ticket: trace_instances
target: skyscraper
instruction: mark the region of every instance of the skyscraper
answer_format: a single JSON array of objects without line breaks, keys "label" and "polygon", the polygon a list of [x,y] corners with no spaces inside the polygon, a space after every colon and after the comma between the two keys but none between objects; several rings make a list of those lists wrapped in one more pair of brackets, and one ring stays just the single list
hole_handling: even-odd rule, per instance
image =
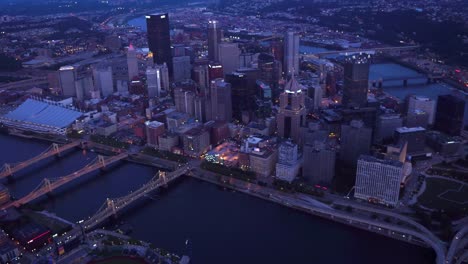
[{"label": "skyscraper", "polygon": [[320,141],[315,141],[311,144],[305,143],[303,151],[303,176],[308,182],[312,184],[331,185],[335,174],[335,169],[336,153],[334,150],[327,148],[325,143]]},{"label": "skyscraper", "polygon": [[296,144],[302,144],[301,127],[303,127],[305,123],[306,108],[305,107],[305,95],[302,90],[303,88],[297,81],[293,75],[289,82],[285,85],[284,92],[280,96],[280,108],[277,117],[278,134],[280,137],[292,139]]},{"label": "skyscraper", "polygon": [[222,36],[222,31],[219,27],[219,25],[218,21],[212,20],[213,21],[209,21],[208,28],[208,56],[211,61],[219,61],[219,53],[218,46],[221,42]]},{"label": "skyscraper", "polygon": [[80,101],[84,100],[84,98],[91,95],[91,93],[94,89],[92,78],[90,76],[86,76],[86,77],[79,78],[75,81],[76,93],[77,99]]},{"label": "skyscraper", "polygon": [[424,152],[426,144],[426,130],[421,127],[415,127],[411,128],[405,127],[398,127],[394,133],[395,141],[398,146],[402,146],[407,143],[407,153],[418,153]]},{"label": "skyscraper", "polygon": [[170,34],[169,17],[167,13],[162,14],[154,14],[146,16],[148,43],[149,49],[153,55],[153,60],[155,64],[161,64],[166,63],[168,66],[169,74],[172,74],[172,60],[171,47]]},{"label": "skyscraper", "polygon": [[280,61],[276,60],[273,55],[267,54],[262,52],[258,57],[258,67],[260,70],[260,79],[269,85],[272,89],[273,93],[273,97],[276,99],[279,94],[278,90],[279,86],[279,82],[281,78],[282,74],[281,64]]},{"label": "skyscraper", "polygon": [[276,176],[277,178],[288,182],[292,182],[297,175],[299,171],[301,163],[298,159],[298,146],[290,141],[285,141],[280,144],[278,150],[278,161],[276,164]]},{"label": "skyscraper", "polygon": [[374,142],[377,143],[383,143],[388,142],[393,139],[394,135],[396,129],[402,127],[403,125],[403,120],[400,116],[399,114],[383,114],[383,115],[378,116],[374,135]]},{"label": "skyscraper", "polygon": [[191,75],[191,70],[190,57],[188,56],[181,56],[179,57],[174,57],[173,60],[173,67],[174,65],[173,72],[173,79],[175,82],[180,81],[182,81],[190,79]]},{"label": "skyscraper", "polygon": [[428,119],[426,123],[428,124],[432,124],[434,123],[434,119],[436,106],[436,102],[433,100],[427,97],[419,96],[413,96],[415,95],[408,97],[408,110],[407,115],[409,116],[417,114],[417,110],[423,111],[427,113],[428,115]]},{"label": "skyscraper", "polygon": [[460,135],[463,127],[466,107],[466,102],[462,99],[458,98],[453,95],[439,95],[437,102],[437,108],[435,118],[435,123],[434,125],[435,129],[453,136],[457,136]]},{"label": "skyscraper", "polygon": [[161,72],[160,68],[156,67],[148,67],[146,71],[146,80],[148,95],[148,97],[159,97],[161,92]]},{"label": "skyscraper", "polygon": [[210,85],[209,80],[209,76],[208,65],[198,65],[193,67],[193,75],[192,79],[197,83],[200,88],[200,92],[203,96],[209,93],[207,90],[207,88],[208,90]]},{"label": "skyscraper", "polygon": [[400,188],[401,183],[404,177],[404,165],[402,162],[395,160],[381,160],[371,156],[363,155],[358,160],[356,177],[355,190],[354,196],[359,199],[362,199],[387,205],[396,206],[398,203]]},{"label": "skyscraper", "polygon": [[61,89],[62,95],[67,96],[71,96],[73,97],[77,95],[75,85],[76,75],[75,68],[71,66],[64,66],[59,69],[59,84]]},{"label": "skyscraper", "polygon": [[114,91],[113,88],[113,83],[112,68],[109,66],[95,66],[93,70],[94,85],[96,89],[98,89],[104,97],[111,95]]},{"label": "skyscraper", "polygon": [[174,91],[174,98],[176,109],[179,112],[186,113],[190,115],[190,116],[194,116],[195,114],[195,93],[191,91],[183,89],[184,88],[176,88]]},{"label": "skyscraper", "polygon": [[225,74],[231,73],[239,69],[240,63],[239,59],[240,51],[240,50],[237,43],[222,43],[218,45],[219,55],[219,60],[223,68]]},{"label": "skyscraper", "polygon": [[211,84],[211,96],[212,114],[212,118],[217,121],[221,121],[230,122],[232,118],[232,107],[231,88],[231,84],[227,83],[222,79],[214,79]]},{"label": "skyscraper", "polygon": [[284,70],[286,75],[290,75],[294,72],[296,73],[300,71],[299,64],[299,49],[300,35],[297,33],[291,31],[286,33],[285,37],[284,46]]},{"label": "skyscraper", "polygon": [[163,65],[156,65],[155,67],[160,70],[161,76],[161,87],[167,92],[168,92],[170,88],[169,75],[169,71],[168,67],[166,63],[161,64]]},{"label": "skyscraper", "polygon": [[360,54],[358,55],[353,55],[346,58],[344,66],[344,82],[343,97],[342,101],[343,105],[350,107],[362,107],[366,106],[367,102],[368,82],[370,65],[369,60],[369,55],[365,54]]},{"label": "skyscraper", "polygon": [[151,121],[147,121],[146,123],[145,121],[146,131],[147,141],[148,145],[153,146],[158,146],[158,138],[164,134],[165,130],[164,123],[162,123],[155,121],[149,122]]},{"label": "skyscraper", "polygon": [[232,96],[232,114],[234,119],[247,123],[250,121],[250,117],[252,116],[255,109],[256,83],[257,75],[253,72],[232,72],[234,73],[226,74],[225,81],[231,84]]},{"label": "skyscraper", "polygon": [[139,73],[138,68],[138,63],[136,55],[136,51],[134,47],[130,44],[127,51],[127,56],[128,74],[130,82],[134,77],[137,77]]},{"label": "skyscraper", "polygon": [[364,127],[364,122],[360,120],[354,120],[348,125],[341,125],[341,138],[340,159],[347,165],[352,167],[356,167],[357,161],[360,155],[369,154],[371,145],[372,133],[372,129]]}]

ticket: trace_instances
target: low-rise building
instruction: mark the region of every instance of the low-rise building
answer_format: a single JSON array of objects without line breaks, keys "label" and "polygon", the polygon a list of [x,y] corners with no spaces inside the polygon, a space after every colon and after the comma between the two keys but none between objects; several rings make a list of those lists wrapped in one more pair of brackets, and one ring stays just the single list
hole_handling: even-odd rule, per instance
[{"label": "low-rise building", "polygon": [[266,148],[262,149],[258,148],[254,148],[250,153],[249,157],[250,165],[250,169],[258,175],[256,176],[266,177],[271,176],[274,171],[277,158],[277,152]]},{"label": "low-rise building", "polygon": [[183,146],[185,154],[194,157],[198,157],[209,149],[210,145],[210,137],[209,132],[204,129],[200,128],[193,128],[186,132],[182,136]]}]

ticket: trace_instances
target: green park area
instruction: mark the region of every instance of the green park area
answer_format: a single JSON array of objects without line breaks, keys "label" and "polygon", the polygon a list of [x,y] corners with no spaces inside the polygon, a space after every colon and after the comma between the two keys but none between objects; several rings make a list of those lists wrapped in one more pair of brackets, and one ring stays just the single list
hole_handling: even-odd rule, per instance
[{"label": "green park area", "polygon": [[437,210],[442,210],[445,212],[466,215],[468,211],[468,184],[455,181],[447,178],[426,177],[426,186],[424,191],[418,198],[419,204],[427,208]]}]

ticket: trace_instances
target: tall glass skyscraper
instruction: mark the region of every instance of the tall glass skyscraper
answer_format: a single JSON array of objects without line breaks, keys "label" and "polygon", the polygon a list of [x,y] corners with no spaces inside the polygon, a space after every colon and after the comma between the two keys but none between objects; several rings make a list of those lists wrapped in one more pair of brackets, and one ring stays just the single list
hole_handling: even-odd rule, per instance
[{"label": "tall glass skyscraper", "polygon": [[370,66],[369,59],[369,55],[365,54],[360,54],[358,55],[353,55],[347,58],[346,58],[344,66],[344,78],[343,101],[342,99],[343,105],[353,107],[362,107],[366,106],[367,102],[367,95],[369,74]]},{"label": "tall glass skyscraper", "polygon": [[169,69],[169,73],[172,74],[173,65],[172,64],[171,44],[170,37],[169,17],[167,13],[162,14],[154,14],[146,16],[147,29],[148,43],[149,49],[153,55],[153,62],[160,65],[166,63]]}]

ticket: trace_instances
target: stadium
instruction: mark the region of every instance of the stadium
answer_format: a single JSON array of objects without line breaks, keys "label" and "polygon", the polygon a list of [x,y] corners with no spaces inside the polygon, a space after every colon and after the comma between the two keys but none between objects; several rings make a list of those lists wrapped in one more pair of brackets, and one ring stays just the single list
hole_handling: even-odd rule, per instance
[{"label": "stadium", "polygon": [[66,108],[56,103],[41,101],[33,99],[28,99],[15,109],[6,115],[0,117],[0,123],[8,127],[26,131],[36,132],[37,133],[50,134],[65,135],[68,127],[70,127],[78,118],[82,116],[81,112],[72,109]]}]

